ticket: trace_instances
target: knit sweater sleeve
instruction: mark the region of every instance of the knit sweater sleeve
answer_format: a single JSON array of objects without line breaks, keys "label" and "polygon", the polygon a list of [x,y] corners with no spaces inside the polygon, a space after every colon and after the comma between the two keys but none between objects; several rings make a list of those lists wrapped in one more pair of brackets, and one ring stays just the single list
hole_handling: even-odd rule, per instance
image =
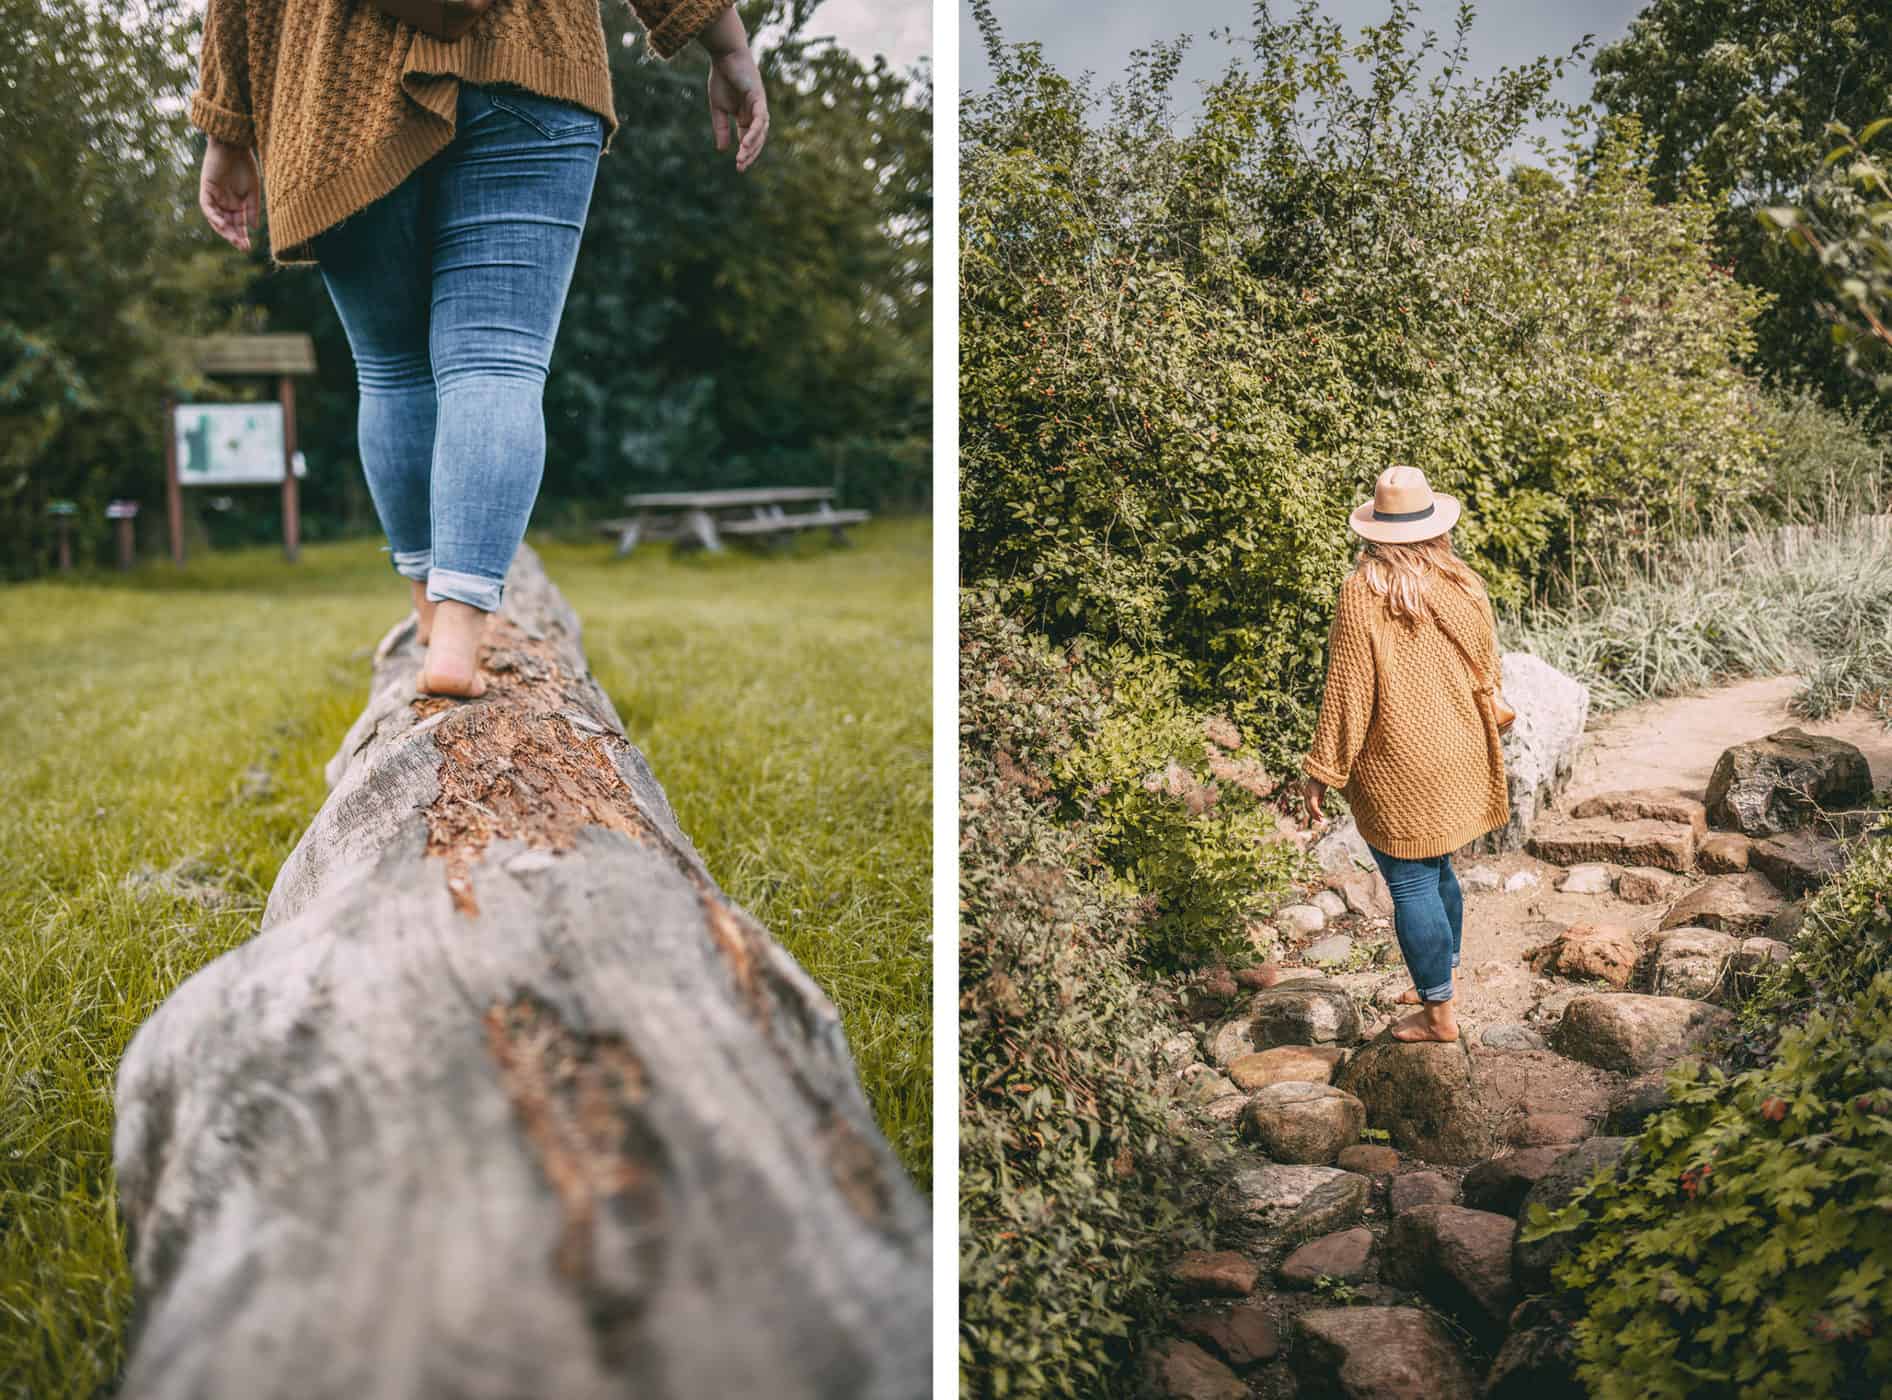
[{"label": "knit sweater sleeve", "polygon": [[218,139],[240,146],[254,146],[245,0],[210,0],[204,22],[197,88],[189,101],[190,124]]},{"label": "knit sweater sleeve", "polygon": [[650,45],[659,57],[668,60],[680,53],[690,41],[721,16],[733,0],[629,0],[633,12],[647,32]]},{"label": "knit sweater sleeve", "polygon": [[1330,634],[1328,666],[1319,718],[1304,769],[1308,775],[1334,788],[1345,787],[1354,761],[1364,744],[1374,709],[1377,679],[1369,618],[1356,589],[1349,584],[1342,585]]}]

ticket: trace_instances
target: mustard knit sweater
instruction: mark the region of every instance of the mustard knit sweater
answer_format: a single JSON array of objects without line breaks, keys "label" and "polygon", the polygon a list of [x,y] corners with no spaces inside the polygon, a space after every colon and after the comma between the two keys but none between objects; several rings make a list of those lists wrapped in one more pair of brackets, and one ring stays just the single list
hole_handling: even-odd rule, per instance
[{"label": "mustard knit sweater", "polygon": [[[459,82],[506,82],[589,109],[604,118],[606,149],[617,128],[599,0],[498,0],[460,40],[445,42],[394,19],[371,0],[208,0],[198,86],[189,106],[190,122],[211,136],[257,149],[267,205],[271,259],[280,264],[314,262],[307,240],[392,190],[453,138]],[[657,55],[671,58],[727,8],[731,0],[629,0]]]},{"label": "mustard knit sweater", "polygon": [[1305,772],[1345,794],[1364,840],[1386,854],[1411,860],[1447,854],[1510,820],[1500,734],[1492,710],[1476,695],[1473,673],[1453,636],[1476,658],[1485,675],[1496,681],[1499,663],[1493,616],[1484,595],[1474,596],[1450,580],[1434,577],[1428,596],[1436,617],[1413,624],[1398,621],[1357,570],[1343,581],[1333,623],[1323,701]]}]

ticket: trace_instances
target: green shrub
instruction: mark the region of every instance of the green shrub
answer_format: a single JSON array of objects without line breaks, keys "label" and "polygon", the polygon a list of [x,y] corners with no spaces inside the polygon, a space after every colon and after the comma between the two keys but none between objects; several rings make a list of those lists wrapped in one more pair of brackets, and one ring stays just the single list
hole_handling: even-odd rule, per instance
[{"label": "green shrub", "polygon": [[962,1394],[1106,1397],[1132,1392],[1134,1349],[1159,1322],[1166,1303],[1161,1268],[1173,1252],[1207,1246],[1213,1221],[1187,1184],[1200,1175],[1178,1120],[1183,1111],[1157,1082],[1158,1043],[1176,1030],[1131,967],[1153,907],[1093,878],[1105,865],[1081,826],[1057,823],[1048,773],[1107,708],[1092,679],[989,609],[972,602],[965,610],[961,635],[961,896],[960,1345]]},{"label": "green shrub", "polygon": [[1669,1079],[1671,1106],[1649,1122],[1616,1175],[1602,1174],[1555,1216],[1537,1208],[1525,1224],[1526,1238],[1570,1230],[1577,1242],[1554,1275],[1583,1313],[1575,1331],[1581,1376],[1596,1400],[1701,1400],[1706,1397],[1878,1395],[1892,1369],[1892,973],[1886,973],[1892,856],[1867,848],[1839,880],[1813,900],[1794,963],[1760,992],[1749,1017],[1780,1036],[1761,1065],[1735,1075],[1716,1067],[1677,1069]]}]

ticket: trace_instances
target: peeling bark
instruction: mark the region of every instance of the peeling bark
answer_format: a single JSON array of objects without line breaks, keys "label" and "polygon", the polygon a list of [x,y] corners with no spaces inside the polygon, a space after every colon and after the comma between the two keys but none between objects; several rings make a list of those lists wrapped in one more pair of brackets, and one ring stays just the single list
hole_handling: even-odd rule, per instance
[{"label": "peeling bark", "polygon": [[420,653],[404,624],[377,650],[371,699],[327,770],[332,793],[279,874],[258,936],[195,974],[139,1029],[118,1071],[115,1160],[138,1309],[122,1396],[323,1400],[435,1397],[916,1397],[930,1392],[930,1216],[871,1119],[833,1007],[797,964],[716,887],[584,662],[575,615],[523,549],[485,655],[488,695],[467,703],[413,698]]}]

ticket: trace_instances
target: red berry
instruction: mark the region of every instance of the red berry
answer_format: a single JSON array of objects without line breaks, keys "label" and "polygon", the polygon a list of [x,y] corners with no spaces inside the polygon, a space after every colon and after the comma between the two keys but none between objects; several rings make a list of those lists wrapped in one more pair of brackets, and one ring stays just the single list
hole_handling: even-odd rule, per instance
[{"label": "red berry", "polygon": [[1785,1101],[1777,1097],[1770,1097],[1761,1106],[1762,1116],[1771,1122],[1780,1122],[1784,1117],[1787,1110],[1787,1105]]}]

